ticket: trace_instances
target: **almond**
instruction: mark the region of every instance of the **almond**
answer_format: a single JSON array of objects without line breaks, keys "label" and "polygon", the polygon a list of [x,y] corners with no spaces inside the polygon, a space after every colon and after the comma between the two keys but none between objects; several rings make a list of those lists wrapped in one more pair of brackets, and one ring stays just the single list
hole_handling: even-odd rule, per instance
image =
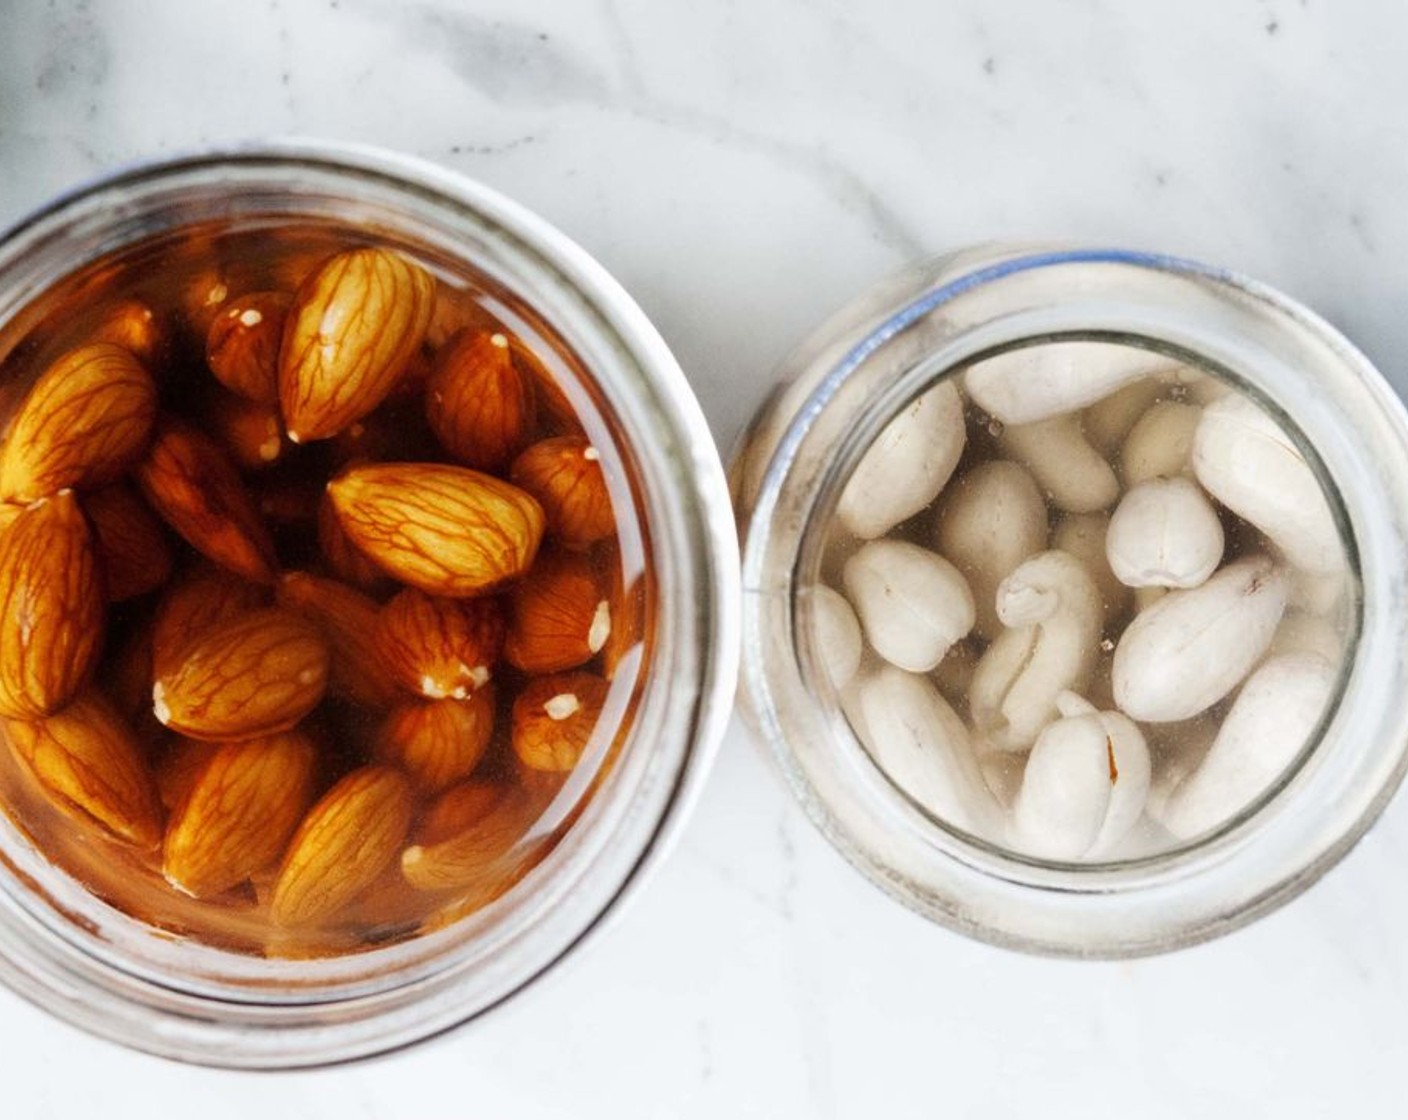
[{"label": "almond", "polygon": [[457,335],[465,331],[480,333],[508,332],[503,323],[479,303],[479,292],[470,288],[457,288],[443,282],[437,284],[431,318],[426,334],[426,344],[437,350],[443,348]]},{"label": "almond", "polygon": [[486,818],[508,791],[503,784],[480,779],[470,779],[451,786],[441,793],[424,813],[416,829],[415,837],[417,844],[431,846],[464,832]]},{"label": "almond", "polygon": [[536,770],[565,771],[574,768],[586,749],[601,715],[608,689],[607,681],[593,674],[580,671],[533,679],[515,699],[512,711],[512,740],[514,751],[523,764]]},{"label": "almond", "polygon": [[153,678],[152,639],[153,628],[150,623],[144,623],[133,630],[117,648],[108,662],[97,671],[104,692],[115,705],[125,720],[139,733],[144,730],[140,725],[144,717],[151,721],[151,690]]},{"label": "almond", "polygon": [[542,556],[527,576],[513,590],[510,597],[510,621],[504,649],[507,661],[515,667],[529,673],[556,672],[580,666],[603,649],[611,632],[611,607],[588,558],[571,553]]},{"label": "almond", "polygon": [[280,605],[298,613],[316,624],[327,639],[331,657],[330,691],[368,707],[385,708],[403,699],[388,671],[387,658],[377,639],[379,608],[375,601],[345,585],[302,572],[284,574],[276,589],[276,600]]},{"label": "almond", "polygon": [[161,803],[172,815],[178,815],[207,765],[221,749],[220,745],[179,737],[172,741],[163,752],[155,772],[156,785]]},{"label": "almond", "polygon": [[87,336],[90,342],[104,342],[119,346],[131,352],[150,374],[156,371],[164,364],[167,348],[166,331],[151,307],[138,299],[121,300],[102,311]]},{"label": "almond", "polygon": [[438,441],[455,459],[473,468],[486,471],[502,470],[531,437],[535,424],[535,406],[531,381],[515,366],[508,337],[505,333],[465,331],[439,353],[426,388],[425,405],[427,419]]},{"label": "almond", "polygon": [[280,461],[286,450],[286,443],[277,406],[246,400],[233,394],[220,394],[206,411],[210,429],[216,435],[232,461],[240,469],[246,471],[264,470]]},{"label": "almond", "polygon": [[386,573],[352,543],[343,529],[330,497],[324,492],[317,508],[316,527],[319,549],[328,570],[337,578],[368,592],[381,592],[391,583]]},{"label": "almond", "polygon": [[247,738],[288,730],[317,705],[326,690],[329,671],[329,648],[316,626],[294,612],[276,606],[238,615],[195,637],[172,667],[160,662],[153,690],[153,709],[159,721],[170,729],[197,739],[216,741]]},{"label": "almond", "polygon": [[460,600],[433,597],[412,587],[397,594],[383,609],[379,621],[379,644],[391,674],[409,691],[433,699],[451,698],[463,699],[490,680],[503,643],[504,625],[499,603],[491,598]]},{"label": "almond", "polygon": [[548,369],[536,352],[518,337],[512,335],[511,340],[514,357],[517,365],[530,379],[540,418],[558,434],[581,434],[581,428],[578,413],[556,378]]},{"label": "almond", "polygon": [[29,501],[48,496],[64,488],[96,486],[119,478],[141,455],[151,434],[157,404],[155,387],[149,375],[129,350],[109,343],[94,343],[70,352],[51,365],[30,390],[13,421],[0,458],[0,499]]},{"label": "almond", "polygon": [[272,898],[271,917],[280,925],[305,924],[337,912],[371,884],[399,853],[410,826],[413,802],[410,787],[405,778],[389,767],[368,766],[345,776],[308,812],[293,839],[281,868]]},{"label": "almond", "polygon": [[544,528],[543,510],[533,498],[515,486],[466,468],[435,464],[399,463],[358,466],[347,470],[329,484],[329,494],[349,540],[391,575],[430,594],[457,597],[479,594],[521,574],[533,564]]},{"label": "almond", "polygon": [[26,507],[22,504],[6,502],[0,502],[0,535],[19,517]]},{"label": "almond", "polygon": [[268,530],[232,464],[218,445],[187,422],[166,416],[159,423],[149,452],[135,470],[136,481],[150,505],[167,524],[198,551],[217,564],[256,582],[272,582],[274,565],[273,548]]},{"label": "almond", "polygon": [[115,483],[85,496],[82,505],[93,530],[98,563],[109,602],[123,601],[149,593],[166,583],[172,573],[173,557],[164,528],[142,499],[125,483]]},{"label": "almond", "polygon": [[484,688],[465,701],[450,699],[405,704],[392,710],[381,727],[377,741],[377,757],[405,770],[419,789],[435,791],[468,776],[484,756],[493,732],[494,704],[491,688]]},{"label": "almond", "polygon": [[570,435],[555,437],[535,443],[522,452],[514,462],[510,474],[511,480],[536,498],[545,512],[549,532],[568,548],[580,549],[614,535],[615,527],[610,498],[601,469],[599,452],[585,437]]},{"label": "almond", "polygon": [[534,820],[534,802],[517,789],[505,788],[491,807],[463,831],[435,843],[411,845],[401,855],[401,871],[407,882],[419,890],[436,891],[475,887],[507,886],[546,846],[547,837],[530,837]]},{"label": "almond", "polygon": [[280,356],[279,397],[290,439],[298,443],[328,438],[375,409],[389,394],[423,339],[433,307],[435,281],[425,270],[393,251],[368,247],[337,254],[301,284],[287,319]]},{"label": "almond", "polygon": [[91,533],[71,491],[62,491],[50,499],[41,499],[22,512],[0,538],[0,715],[24,719],[47,715],[66,704],[85,684],[98,658],[104,622],[104,601]]},{"label": "almond", "polygon": [[[154,614],[151,640],[153,669],[156,676],[169,673],[176,667],[190,644],[224,622],[266,605],[268,601],[266,590],[222,569],[209,567],[197,569],[169,588]],[[149,708],[151,700],[151,679],[149,675],[144,698],[145,705]]]},{"label": "almond", "polygon": [[161,840],[161,810],[153,778],[146,765],[138,741],[112,705],[92,691],[57,714],[32,722],[6,720],[5,731],[13,748],[49,794],[65,809],[78,811],[79,818],[96,820],[116,837],[151,849]]},{"label": "almond", "polygon": [[163,871],[168,881],[179,890],[199,898],[218,894],[241,883],[277,861],[313,798],[316,751],[307,736],[294,732],[223,745],[208,760],[167,829],[164,845]]},{"label": "almond", "polygon": [[278,401],[278,364],[281,338],[292,298],[285,292],[260,291],[245,294],[225,302],[211,323],[206,342],[206,361],[215,378],[228,389],[252,402],[274,406]]},{"label": "almond", "polygon": [[602,664],[606,679],[613,679],[627,656],[639,649],[639,657],[631,659],[634,665],[648,664],[648,645],[650,638],[648,576],[643,564],[636,566],[628,580],[620,549],[613,543],[604,549],[598,561],[598,570],[605,569],[609,574],[610,591],[611,631],[602,650]]}]

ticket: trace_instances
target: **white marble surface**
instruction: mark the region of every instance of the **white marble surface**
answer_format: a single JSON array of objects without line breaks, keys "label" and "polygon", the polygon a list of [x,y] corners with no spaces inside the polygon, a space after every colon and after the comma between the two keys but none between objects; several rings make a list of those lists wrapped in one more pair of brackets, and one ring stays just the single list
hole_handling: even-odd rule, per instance
[{"label": "white marble surface", "polygon": [[[486,180],[542,212],[594,252],[633,291],[676,350],[725,446],[761,396],[770,367],[825,313],[914,254],[992,236],[1061,235],[1173,250],[1259,274],[1322,310],[1408,388],[1408,115],[1408,9],[1393,0],[1031,0],[934,2],[569,0],[57,3],[0,0],[0,223],[81,178],[136,157],[264,134],[316,134],[401,147]],[[404,1056],[350,1069],[278,1077],[186,1069],[92,1041],[0,991],[0,1115],[19,1117],[267,1117],[417,1116],[1116,1117],[1401,1115],[1408,1028],[1408,805],[1401,799],[1336,873],[1288,909],[1224,941],[1163,959],[1121,964],[1050,963],[986,948],[932,927],[884,899],[826,846],[736,728],[700,808],[673,857],[613,931],[540,988],[469,1030]]]}]

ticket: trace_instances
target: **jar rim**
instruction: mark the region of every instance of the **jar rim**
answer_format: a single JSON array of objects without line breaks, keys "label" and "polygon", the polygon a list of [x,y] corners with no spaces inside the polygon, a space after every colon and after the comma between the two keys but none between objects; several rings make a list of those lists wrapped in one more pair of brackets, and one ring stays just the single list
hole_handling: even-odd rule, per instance
[{"label": "jar rim", "polygon": [[[987,244],[917,264],[819,329],[782,367],[785,385],[742,442],[731,468],[744,529],[743,707],[758,737],[766,741],[796,795],[820,830],[861,872],[905,906],[978,939],[1037,953],[1068,956],[1136,956],[1181,947],[1233,929],[1296,895],[1338,860],[1378,815],[1408,767],[1407,705],[1365,689],[1363,665],[1386,644],[1390,615],[1408,624],[1408,614],[1391,590],[1391,557],[1402,556],[1408,498],[1408,417],[1376,369],[1333,328],[1287,296],[1232,272],[1165,255],[1104,248]],[[1321,721],[1325,740],[1337,743],[1335,765],[1312,764],[1316,736],[1256,810],[1184,848],[1121,864],[1061,865],[1035,860],[945,831],[885,777],[835,710],[821,714],[797,630],[796,593],[806,584],[808,535],[863,451],[902,405],[935,380],[994,350],[1060,337],[1136,340],[1197,356],[1234,374],[1280,406],[1292,371],[1275,347],[1293,337],[1332,370],[1314,389],[1334,407],[1302,424],[1311,396],[1302,392],[1286,410],[1319,459],[1330,412],[1343,430],[1351,417],[1373,431],[1374,454],[1389,458],[1397,476],[1369,514],[1362,494],[1354,493],[1344,515],[1350,542],[1362,542],[1373,579],[1364,601],[1374,623],[1373,644],[1347,660],[1340,684],[1359,711],[1354,721],[1332,706]],[[1333,497],[1343,495],[1351,461],[1362,471],[1367,452],[1338,437],[1322,480]],[[1370,780],[1318,814],[1311,791],[1342,787],[1352,773]],[[1357,756],[1339,742],[1372,726],[1380,738]],[[1232,326],[1255,322],[1266,337],[1236,338]],[[1267,829],[1269,804],[1282,819],[1280,829]]]},{"label": "jar rim", "polygon": [[[64,192],[0,233],[0,320],[7,320],[51,283],[35,261],[61,262],[65,272],[142,238],[134,235],[184,188],[208,191],[210,200],[264,181],[270,190],[294,189],[300,176],[341,187],[364,203],[372,196],[410,228],[436,220],[438,237],[461,234],[459,259],[480,268],[472,248],[492,245],[496,261],[521,282],[516,293],[584,350],[626,448],[640,460],[659,595],[659,622],[670,634],[654,651],[674,672],[646,672],[637,719],[607,783],[620,781],[608,807],[598,791],[568,837],[511,897],[515,924],[494,941],[483,911],[440,931],[414,938],[391,974],[376,972],[401,946],[336,958],[347,965],[300,963],[312,981],[305,987],[230,987],[201,976],[146,971],[117,944],[77,934],[31,890],[18,832],[6,822],[0,840],[0,979],[39,1005],[97,1034],[158,1054],[208,1064],[267,1069],[330,1064],[384,1053],[459,1026],[529,986],[608,922],[660,861],[697,798],[725,727],[737,676],[739,592],[736,538],[725,478],[705,418],[677,362],[642,310],[597,261],[546,220],[487,186],[421,159],[367,146],[299,139],[262,142],[140,162]],[[548,892],[558,906],[531,905],[537,892]],[[164,230],[192,224],[166,212]]]}]

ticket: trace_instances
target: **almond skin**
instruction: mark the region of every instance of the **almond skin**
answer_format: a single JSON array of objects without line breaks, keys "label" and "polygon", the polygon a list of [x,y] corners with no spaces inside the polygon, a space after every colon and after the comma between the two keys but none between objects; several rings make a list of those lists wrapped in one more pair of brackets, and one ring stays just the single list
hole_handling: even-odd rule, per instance
[{"label": "almond skin", "polygon": [[537,421],[532,382],[516,366],[506,333],[465,331],[439,353],[426,388],[425,405],[427,420],[440,443],[459,462],[482,471],[501,471],[530,439]]},{"label": "almond skin", "polygon": [[307,736],[294,732],[223,745],[207,762],[167,827],[163,853],[163,871],[168,881],[179,890],[199,898],[225,892],[276,862],[313,799],[316,752]]},{"label": "almond skin", "polygon": [[401,870],[405,880],[418,890],[437,891],[474,886],[506,885],[534,859],[544,843],[541,838],[535,843],[524,843],[533,822],[534,802],[519,790],[500,786],[503,791],[491,807],[463,831],[435,843],[411,845],[401,855]]},{"label": "almond skin", "polygon": [[581,549],[615,534],[615,522],[597,451],[585,437],[570,435],[551,438],[532,445],[522,452],[514,462],[510,474],[511,480],[536,498],[545,512],[549,532],[568,548]]},{"label": "almond skin", "polygon": [[59,713],[34,722],[7,720],[4,728],[12,747],[55,801],[84,820],[93,819],[118,838],[145,848],[155,848],[161,841],[161,808],[153,779],[136,738],[112,705],[91,691]]},{"label": "almond skin", "polygon": [[[267,590],[219,568],[207,567],[197,569],[172,585],[165,594],[154,614],[151,639],[153,671],[157,676],[169,673],[178,664],[188,645],[222,623],[268,604]],[[150,676],[144,701],[150,706]]]},{"label": "almond skin", "polygon": [[280,345],[285,322],[292,300],[290,295],[280,292],[263,291],[244,294],[226,302],[212,321],[206,340],[206,362],[215,378],[228,389],[251,402],[274,405],[278,402],[278,369]]},{"label": "almond skin", "polygon": [[214,433],[234,464],[243,471],[250,472],[265,470],[279,462],[284,456],[288,445],[283,432],[280,416],[276,406],[249,401],[235,395],[222,393],[214,400],[206,411],[210,430]]},{"label": "almond skin", "polygon": [[93,328],[87,334],[88,341],[110,343],[130,351],[149,373],[159,369],[164,362],[168,346],[164,326],[152,308],[138,299],[120,301],[101,312]]},{"label": "almond skin", "polygon": [[219,741],[249,738],[289,730],[323,698],[331,668],[328,645],[315,625],[292,611],[274,607],[237,615],[193,639],[173,666],[159,665],[153,688],[153,707],[159,721],[170,729],[200,740]]},{"label": "almond skin", "polygon": [[366,592],[376,593],[384,591],[391,583],[386,573],[352,543],[343,529],[330,497],[325,491],[317,507],[316,526],[319,550],[329,572],[337,578]]},{"label": "almond skin", "polygon": [[71,700],[86,682],[99,656],[104,620],[104,599],[91,532],[72,492],[64,490],[52,498],[38,501],[19,515],[0,539],[0,715],[24,719],[49,715]]},{"label": "almond skin", "polygon": [[309,923],[338,912],[370,884],[397,858],[410,826],[413,804],[410,785],[402,775],[390,767],[368,766],[345,776],[307,814],[290,844],[274,888],[270,915],[277,924],[288,926]]},{"label": "almond skin", "polygon": [[482,593],[525,572],[534,561],[544,530],[543,512],[537,501],[520,489],[488,475],[455,466],[415,463],[361,465],[347,470],[329,484],[329,494],[343,528],[354,545],[393,576],[432,595],[463,597]]},{"label": "almond skin", "polygon": [[377,757],[405,770],[419,789],[433,792],[467,777],[483,758],[492,736],[494,720],[494,702],[491,688],[483,688],[466,700],[449,699],[408,703],[391,710],[377,736]]},{"label": "almond skin", "polygon": [[479,779],[470,779],[451,786],[438,795],[422,816],[415,832],[416,844],[430,846],[464,832],[485,818],[505,795],[507,789],[503,784]]},{"label": "almond skin", "polygon": [[70,487],[91,487],[116,480],[140,457],[150,437],[157,406],[156,390],[151,378],[130,350],[108,343],[94,343],[70,352],[54,363],[31,388],[13,421],[0,458],[0,499],[31,501]]},{"label": "almond skin", "polygon": [[147,502],[174,531],[210,560],[254,582],[271,583],[274,567],[273,548],[269,533],[252,499],[227,456],[215,442],[188,423],[168,416],[159,421],[148,455],[135,467],[135,478]]},{"label": "almond skin", "polygon": [[107,598],[111,602],[123,601],[149,593],[166,583],[173,569],[173,557],[164,528],[142,499],[126,483],[115,483],[85,496],[82,505],[93,530],[98,561]]},{"label": "almond skin", "polygon": [[584,555],[567,553],[543,556],[510,594],[510,622],[504,649],[506,658],[512,666],[529,673],[553,673],[582,665],[603,649],[611,633],[610,603],[589,560]]},{"label": "almond skin", "polygon": [[345,585],[302,572],[284,574],[276,589],[276,603],[300,614],[317,625],[327,639],[331,657],[330,691],[364,706],[382,709],[404,699],[388,671],[387,657],[378,640],[378,624],[380,609],[374,600]]},{"label": "almond skin", "polygon": [[492,598],[461,600],[433,597],[412,587],[397,594],[383,607],[379,620],[378,646],[392,675],[408,691],[432,699],[463,699],[489,682],[503,644],[504,624],[501,606]]},{"label": "almond skin", "polygon": [[155,779],[161,803],[169,813],[177,816],[207,765],[222,747],[218,744],[202,742],[182,737],[170,742],[162,754],[155,770]]},{"label": "almond skin", "polygon": [[572,672],[534,679],[518,695],[512,708],[512,740],[514,751],[523,764],[537,770],[559,772],[571,770],[581,758],[601,714],[608,688],[604,678],[585,672]]},{"label": "almond skin", "polygon": [[328,438],[375,409],[389,395],[423,339],[432,313],[435,283],[428,272],[393,251],[367,247],[338,254],[305,280],[297,292],[283,335],[279,372],[279,398],[290,440],[304,442]]}]

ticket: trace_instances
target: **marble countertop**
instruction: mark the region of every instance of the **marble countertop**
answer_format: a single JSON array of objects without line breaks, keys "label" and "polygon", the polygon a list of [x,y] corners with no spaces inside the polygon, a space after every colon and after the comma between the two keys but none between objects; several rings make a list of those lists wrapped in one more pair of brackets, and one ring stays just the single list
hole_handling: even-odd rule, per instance
[{"label": "marble countertop", "polygon": [[[763,395],[770,368],[825,314],[916,254],[994,237],[1060,236],[1168,250],[1244,269],[1320,309],[1408,389],[1408,115],[1408,7],[1382,0],[1189,0],[1183,3],[779,0],[702,4],[655,0],[411,0],[110,4],[0,3],[0,224],[78,180],[133,158],[255,136],[298,134],[360,140],[411,151],[486,181],[536,209],[592,251],[638,297],[686,369],[725,448]],[[0,1096],[6,1116],[143,1118],[197,1109],[202,1117],[487,1116],[1017,1117],[1398,1115],[1408,1030],[1408,805],[1402,798],[1334,873],[1287,909],[1218,943],[1147,962],[1088,964],[1031,959],[973,943],[928,924],[885,899],[826,845],[737,726],[675,854],[614,928],[537,989],[464,1032],[389,1060],[328,1072],[262,1077],[183,1068],[93,1041],[0,991]]]}]

